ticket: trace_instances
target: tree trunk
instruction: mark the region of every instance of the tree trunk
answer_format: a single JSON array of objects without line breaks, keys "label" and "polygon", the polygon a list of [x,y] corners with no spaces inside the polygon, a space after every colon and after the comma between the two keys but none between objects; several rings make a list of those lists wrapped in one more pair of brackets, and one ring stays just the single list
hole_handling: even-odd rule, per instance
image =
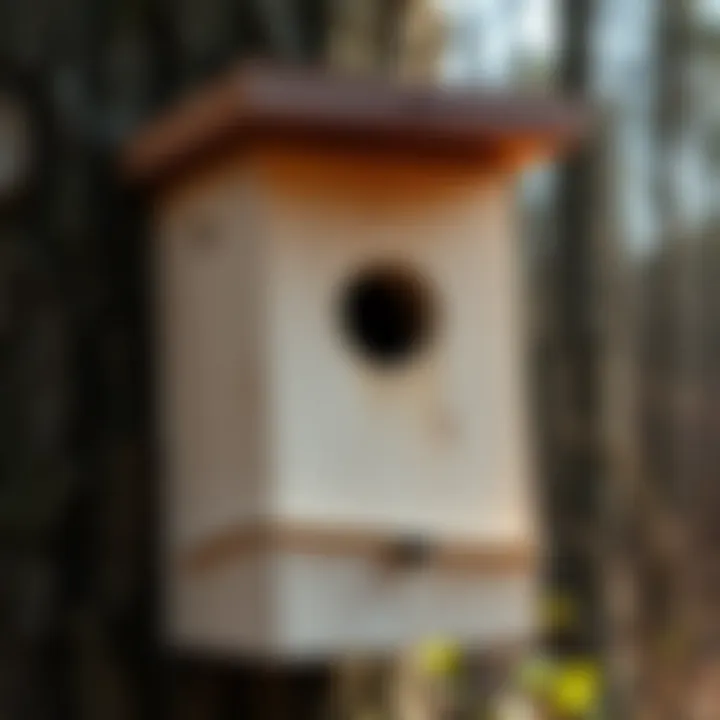
[{"label": "tree trunk", "polygon": [[[599,648],[598,628],[599,610],[597,604],[599,581],[595,542],[598,526],[598,493],[601,466],[599,424],[600,409],[598,351],[601,340],[597,320],[596,248],[593,243],[595,186],[592,149],[588,144],[582,152],[575,154],[563,167],[559,179],[557,217],[557,240],[552,291],[555,332],[555,361],[557,370],[554,397],[546,397],[545,405],[561,407],[556,428],[550,432],[546,456],[549,464],[546,471],[550,543],[554,556],[550,569],[550,586],[572,595],[583,615],[574,628],[565,630],[553,639],[558,651],[571,654],[593,652]],[[594,6],[593,0],[567,0],[562,5],[564,47],[559,72],[561,89],[569,95],[583,95],[588,91],[591,71],[590,35]]]}]

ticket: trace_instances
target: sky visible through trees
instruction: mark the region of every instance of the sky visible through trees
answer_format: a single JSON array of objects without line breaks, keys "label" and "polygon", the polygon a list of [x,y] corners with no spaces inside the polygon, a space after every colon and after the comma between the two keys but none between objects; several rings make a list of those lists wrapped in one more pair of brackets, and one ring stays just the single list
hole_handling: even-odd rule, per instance
[{"label": "sky visible through trees", "polygon": [[[654,120],[659,78],[657,36],[658,9],[662,0],[598,0],[593,35],[594,76],[592,94],[610,111],[614,121],[618,163],[616,188],[621,232],[630,249],[642,257],[660,242],[661,222],[654,197],[654,180],[658,151]],[[521,83],[528,68],[534,69],[530,85],[552,87],[554,65],[562,44],[558,22],[558,0],[440,0],[449,17],[450,40],[444,65],[444,77],[447,82],[470,82],[486,85],[504,86]],[[708,100],[717,94],[713,66],[702,76],[697,71],[698,59],[694,54],[688,61],[688,72],[697,76],[688,96],[687,123],[673,150],[680,218],[683,230],[697,230],[709,221],[719,191],[711,178],[716,174],[708,157],[707,142],[718,125],[716,109],[708,107]],[[695,18],[698,28],[720,29],[720,0],[696,0]]]}]

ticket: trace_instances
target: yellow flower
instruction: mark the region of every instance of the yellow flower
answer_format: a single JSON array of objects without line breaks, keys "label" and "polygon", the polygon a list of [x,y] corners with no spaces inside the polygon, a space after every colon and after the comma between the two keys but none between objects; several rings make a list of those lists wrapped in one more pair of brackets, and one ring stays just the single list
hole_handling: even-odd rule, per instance
[{"label": "yellow flower", "polygon": [[600,699],[601,684],[599,671],[595,663],[588,661],[574,661],[564,665],[558,672],[551,697],[553,707],[562,717],[573,718],[581,718],[587,715],[596,708]]},{"label": "yellow flower", "polygon": [[462,654],[459,646],[455,643],[447,640],[435,639],[420,644],[416,650],[416,658],[420,669],[430,677],[446,677],[454,675],[459,669],[461,662]]}]

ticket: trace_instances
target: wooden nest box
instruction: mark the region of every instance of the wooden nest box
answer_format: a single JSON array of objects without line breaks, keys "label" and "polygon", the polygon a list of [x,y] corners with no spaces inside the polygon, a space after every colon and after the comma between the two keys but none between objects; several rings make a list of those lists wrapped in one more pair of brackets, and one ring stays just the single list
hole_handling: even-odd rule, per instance
[{"label": "wooden nest box", "polygon": [[354,651],[386,652],[429,635],[444,634],[472,646],[489,647],[523,638],[533,631],[538,547],[527,446],[513,176],[526,163],[557,152],[577,137],[583,121],[576,109],[546,100],[412,88],[256,68],[241,71],[140,133],[125,153],[125,170],[152,195],[158,283],[165,527],[164,561],[168,637],[179,648],[284,658],[323,658]]}]

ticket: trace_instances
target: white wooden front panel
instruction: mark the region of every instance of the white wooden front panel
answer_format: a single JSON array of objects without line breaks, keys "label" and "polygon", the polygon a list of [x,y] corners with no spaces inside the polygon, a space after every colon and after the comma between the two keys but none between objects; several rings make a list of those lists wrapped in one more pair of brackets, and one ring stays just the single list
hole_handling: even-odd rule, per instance
[{"label": "white wooden front panel", "polygon": [[304,658],[340,654],[348,650],[382,653],[396,651],[432,637],[455,638],[469,648],[490,648],[525,642],[533,637],[536,624],[536,586],[534,576],[520,574],[496,577],[473,573],[459,573],[436,571],[385,573],[376,564],[361,557],[324,557],[283,554],[274,560],[276,589],[274,604],[276,611],[274,642],[275,650],[288,657]]},{"label": "white wooden front panel", "polygon": [[[283,517],[466,537],[509,539],[526,538],[530,529],[525,437],[521,387],[515,251],[508,184],[484,181],[475,174],[425,162],[400,163],[342,158],[266,163],[264,220],[268,228],[268,371],[275,512]],[[344,342],[339,320],[338,291],[362,267],[383,261],[404,263],[425,275],[438,301],[441,322],[435,343],[413,363],[387,372],[376,369]]]}]

